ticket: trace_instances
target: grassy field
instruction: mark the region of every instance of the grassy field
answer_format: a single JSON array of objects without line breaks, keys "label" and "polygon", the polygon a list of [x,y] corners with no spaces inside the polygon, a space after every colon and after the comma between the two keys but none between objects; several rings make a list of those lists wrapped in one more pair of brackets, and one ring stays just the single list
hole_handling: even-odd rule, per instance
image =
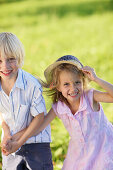
[{"label": "grassy field", "polygon": [[[81,62],[85,65],[89,65],[95,68],[97,75],[106,80],[113,83],[113,1],[109,0],[103,1],[105,0],[75,0],[59,0],[55,1],[49,0],[30,0],[22,1],[4,3],[0,4],[0,32],[8,31],[13,33],[17,35],[24,45],[26,53],[25,62],[23,68],[25,70],[36,76],[44,78],[43,73],[44,69],[51,63],[61,56],[66,54],[70,54],[74,55],[79,58]],[[54,170],[60,170],[62,166],[63,161],[65,157],[68,145],[69,137],[60,120],[57,118],[51,123],[52,131],[52,141],[51,145],[53,157]],[[113,122],[113,104],[102,104],[106,115],[111,122]],[[49,110],[51,103],[49,99],[45,97],[47,109]],[[96,88],[101,90],[97,85],[93,84],[91,85]],[[0,159],[1,162],[1,156]]]}]

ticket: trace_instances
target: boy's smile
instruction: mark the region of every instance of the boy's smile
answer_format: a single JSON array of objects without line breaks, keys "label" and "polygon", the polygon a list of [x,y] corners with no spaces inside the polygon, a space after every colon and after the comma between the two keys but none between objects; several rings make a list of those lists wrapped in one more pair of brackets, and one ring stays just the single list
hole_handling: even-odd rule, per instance
[{"label": "boy's smile", "polygon": [[7,58],[5,57],[1,57],[0,55],[0,73],[1,81],[8,80],[16,80],[18,70],[18,66],[17,61],[14,57]]},{"label": "boy's smile", "polygon": [[11,70],[8,71],[4,72],[6,71],[3,72],[1,71],[2,74],[6,76],[10,75],[10,74],[12,71],[13,70],[9,71]]}]

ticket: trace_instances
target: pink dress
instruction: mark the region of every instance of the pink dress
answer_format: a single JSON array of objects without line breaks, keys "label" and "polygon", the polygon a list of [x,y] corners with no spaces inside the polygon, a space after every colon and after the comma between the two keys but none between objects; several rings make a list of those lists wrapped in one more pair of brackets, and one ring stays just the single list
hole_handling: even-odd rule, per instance
[{"label": "pink dress", "polygon": [[58,103],[53,104],[53,108],[56,114],[62,121],[70,136],[70,140],[66,158],[64,162],[62,170],[113,170],[113,127],[111,123],[109,122],[104,114],[101,104],[98,112],[94,111],[92,105],[93,107],[93,89],[91,89],[81,97],[80,101],[80,105],[78,110],[74,116],[71,112],[71,111],[68,106],[60,101],[56,102]]}]

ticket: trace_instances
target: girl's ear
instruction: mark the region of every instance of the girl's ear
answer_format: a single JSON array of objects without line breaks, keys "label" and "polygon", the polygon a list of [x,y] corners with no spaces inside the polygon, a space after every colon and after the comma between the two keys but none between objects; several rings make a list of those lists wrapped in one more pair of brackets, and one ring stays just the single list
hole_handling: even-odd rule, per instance
[{"label": "girl's ear", "polygon": [[55,88],[60,92],[61,92],[60,88],[58,87]]}]

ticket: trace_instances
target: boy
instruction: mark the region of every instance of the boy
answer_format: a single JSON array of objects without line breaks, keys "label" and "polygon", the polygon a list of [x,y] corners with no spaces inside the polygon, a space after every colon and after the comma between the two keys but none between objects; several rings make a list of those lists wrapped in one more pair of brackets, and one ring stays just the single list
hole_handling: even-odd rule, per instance
[{"label": "boy", "polygon": [[[2,32],[4,33],[0,33],[0,114],[4,135],[2,142],[2,158],[3,170],[24,170],[22,169],[31,170],[53,170],[51,152],[50,147],[51,137],[50,126],[46,127],[40,134],[36,136],[32,136],[37,129],[43,121],[44,117],[46,113],[45,103],[44,99],[42,95],[42,88],[38,80],[28,73],[21,69],[23,62],[24,54],[24,50],[22,45],[18,38],[13,33]],[[11,140],[12,136],[25,128],[27,129],[24,134],[20,137],[20,141],[18,147],[22,147],[15,153],[8,155],[5,149],[6,143],[7,145],[8,140]]]}]

